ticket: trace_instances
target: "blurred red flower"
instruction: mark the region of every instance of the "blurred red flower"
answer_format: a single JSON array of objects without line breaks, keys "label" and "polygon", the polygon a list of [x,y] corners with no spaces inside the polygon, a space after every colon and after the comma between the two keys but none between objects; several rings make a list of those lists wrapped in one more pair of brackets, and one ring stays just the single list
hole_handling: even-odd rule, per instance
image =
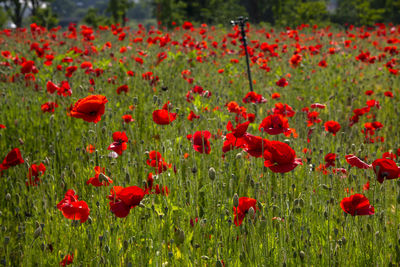
[{"label": "blurred red flower", "polygon": [[21,153],[19,149],[18,148],[14,148],[7,154],[3,161],[0,165],[0,171],[3,170],[5,170],[13,166],[24,163],[24,161],[21,155]]},{"label": "blurred red flower", "polygon": [[400,176],[400,172],[399,168],[396,163],[392,160],[384,158],[380,159],[376,159],[372,164],[372,166],[376,175],[377,175],[377,179],[379,183],[383,183],[384,180],[396,179]]},{"label": "blurred red flower", "polygon": [[374,207],[370,205],[368,198],[361,194],[355,194],[351,196],[343,198],[340,204],[341,207],[344,212],[352,215],[353,216],[369,215],[373,215],[375,211],[374,212]]},{"label": "blurred red flower", "polygon": [[[43,175],[45,173],[46,169],[45,165],[42,163],[38,164],[40,165],[34,164],[32,164],[29,169],[28,174],[28,180],[30,181],[26,182],[27,187],[28,186],[35,186],[39,184],[40,183],[40,179],[39,177]],[[33,177],[33,181],[32,179]]]},{"label": "blurred red flower", "polygon": [[325,130],[333,134],[333,136],[335,136],[337,132],[341,129],[341,125],[338,122],[334,121],[326,121],[324,127],[325,125]]}]

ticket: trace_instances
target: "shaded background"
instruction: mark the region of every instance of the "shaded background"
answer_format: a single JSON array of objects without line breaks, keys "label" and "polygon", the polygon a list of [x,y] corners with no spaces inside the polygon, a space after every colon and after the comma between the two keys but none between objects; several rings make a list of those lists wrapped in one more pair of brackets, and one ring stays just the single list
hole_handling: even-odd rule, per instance
[{"label": "shaded background", "polygon": [[34,22],[42,26],[53,27],[58,25],[66,26],[70,23],[83,23],[94,26],[117,23],[126,24],[142,23],[146,26],[156,25],[159,20],[163,26],[170,27],[174,25],[180,25],[186,20],[196,23],[220,24],[229,25],[230,20],[240,15],[248,16],[251,23],[267,24],[275,26],[295,26],[303,23],[324,25],[331,24],[346,25],[350,24],[357,25],[372,25],[378,22],[399,24],[400,18],[400,0],[335,0],[319,1],[305,0],[301,1],[291,0],[0,0],[0,26],[9,28],[26,26]]}]

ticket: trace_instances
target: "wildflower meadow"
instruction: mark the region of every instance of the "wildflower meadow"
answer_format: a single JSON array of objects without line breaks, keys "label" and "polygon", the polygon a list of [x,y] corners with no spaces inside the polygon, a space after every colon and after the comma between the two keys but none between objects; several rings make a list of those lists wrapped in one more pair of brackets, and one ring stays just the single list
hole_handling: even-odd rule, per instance
[{"label": "wildflower meadow", "polygon": [[71,24],[67,27],[46,29],[33,23],[29,27],[0,31],[0,263],[4,266],[348,266],[398,266],[400,262],[400,170],[398,166],[400,154],[399,100],[400,96],[399,62],[400,26],[378,23],[372,27],[333,27],[304,24],[294,28],[273,28],[246,24],[247,48],[254,91],[250,91],[243,44],[239,26],[226,27],[186,22],[173,28],[116,25],[93,27]]}]

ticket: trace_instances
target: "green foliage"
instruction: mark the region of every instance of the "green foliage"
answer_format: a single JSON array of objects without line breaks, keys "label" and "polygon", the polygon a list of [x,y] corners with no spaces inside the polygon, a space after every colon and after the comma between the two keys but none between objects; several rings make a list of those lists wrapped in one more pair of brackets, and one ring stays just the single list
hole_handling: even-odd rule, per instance
[{"label": "green foliage", "polygon": [[187,18],[186,15],[185,9],[188,5],[184,2],[186,1],[176,0],[155,0],[154,3],[154,13],[157,19],[157,21],[161,22],[162,24],[168,27],[172,25],[173,22],[179,24],[183,23],[184,20],[188,20],[191,18]]},{"label": "green foliage", "polygon": [[109,0],[109,5],[108,3],[107,12],[111,13],[111,18],[113,23],[120,23],[125,24],[126,14],[128,10],[132,7],[133,7],[133,2],[130,0]]},{"label": "green foliage", "polygon": [[51,8],[40,8],[36,10],[35,15],[34,14],[31,18],[32,22],[36,23],[38,25],[43,26],[48,28],[52,28],[58,25],[59,19],[58,21],[57,15],[52,12]]},{"label": "green foliage", "polygon": [[0,28],[2,28],[7,21],[8,17],[6,12],[4,11],[3,7],[0,7]]},{"label": "green foliage", "polygon": [[96,28],[100,25],[105,25],[109,24],[109,19],[106,17],[102,15],[98,14],[98,10],[95,8],[89,8],[84,18],[83,17],[83,22],[91,26]]},{"label": "green foliage", "polygon": [[347,23],[355,25],[373,25],[377,22],[383,22],[384,18],[385,8],[371,8],[371,0],[367,1],[361,0],[340,0],[338,4],[338,8],[332,18],[333,21],[340,24],[344,24]]}]

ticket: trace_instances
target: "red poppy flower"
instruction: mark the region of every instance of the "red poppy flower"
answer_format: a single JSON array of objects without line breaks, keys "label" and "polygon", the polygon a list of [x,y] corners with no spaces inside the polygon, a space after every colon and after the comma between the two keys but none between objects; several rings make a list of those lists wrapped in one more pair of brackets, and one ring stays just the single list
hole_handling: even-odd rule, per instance
[{"label": "red poppy flower", "polygon": [[384,158],[382,159],[376,159],[372,164],[372,166],[376,175],[377,175],[377,179],[379,183],[383,183],[383,182],[386,178],[387,180],[394,179],[398,178],[400,176],[400,172],[399,168],[396,163],[392,160]]},{"label": "red poppy flower", "polygon": [[254,92],[248,92],[244,98],[241,100],[245,103],[264,103],[268,101],[260,94],[258,94]]},{"label": "red poppy flower", "polygon": [[272,109],[273,114],[280,114],[284,116],[285,117],[293,117],[295,114],[295,112],[292,107],[287,104],[285,104],[278,102],[280,103],[276,103],[274,108],[272,108]]},{"label": "red poppy flower", "polygon": [[280,87],[285,87],[289,85],[288,81],[284,78],[281,78],[280,80],[276,82],[276,85]]},{"label": "red poppy flower", "polygon": [[[39,177],[43,175],[45,173],[46,169],[45,165],[42,163],[38,164],[40,165],[34,164],[32,164],[29,169],[28,174],[28,178],[29,182],[26,182],[26,185],[29,186],[35,186],[39,184],[40,183],[40,179]],[[33,181],[32,179],[33,177]]]},{"label": "red poppy flower", "polygon": [[280,98],[280,94],[275,92],[275,94],[274,92],[271,96],[272,99],[279,99]]},{"label": "red poppy flower", "polygon": [[90,153],[90,154],[95,152],[95,146],[91,144],[89,144],[86,148],[86,152]]},{"label": "red poppy flower", "polygon": [[264,152],[269,141],[259,136],[255,136],[250,134],[245,134],[243,137],[243,145],[242,145],[245,152],[247,152],[250,156],[257,157],[262,157],[263,153]]},{"label": "red poppy flower", "polygon": [[296,154],[294,150],[287,144],[279,141],[269,141],[266,145],[264,153],[264,166],[270,168],[272,172],[284,173],[288,172],[292,170],[297,166],[302,163],[301,158],[296,158]]},{"label": "red poppy flower", "polygon": [[228,133],[225,137],[225,141],[224,141],[222,150],[225,153],[235,148],[244,148],[245,140],[243,137],[246,133],[247,130],[250,123],[249,121],[245,122],[246,123],[238,124],[234,129],[232,124],[229,120],[226,129],[232,133]]},{"label": "red poppy flower", "polygon": [[151,167],[155,168],[156,175],[157,174],[159,174],[168,169],[166,168],[171,168],[171,164],[167,164],[164,159],[161,155],[161,153],[157,151],[150,151],[149,154],[149,159],[147,159],[147,165],[151,166]]},{"label": "red poppy flower", "polygon": [[81,201],[78,200],[78,196],[76,195],[74,190],[71,189],[66,192],[64,199],[60,201],[57,205],[57,208],[61,211],[65,218],[73,220],[80,220],[81,223],[83,223],[88,219],[90,212],[90,210],[86,202],[81,200]]},{"label": "red poppy flower", "polygon": [[136,186],[132,186],[124,188],[120,186],[114,186],[110,191],[111,195],[108,196],[110,208],[111,212],[116,216],[120,218],[124,218],[129,214],[130,210],[140,204],[141,200],[145,197],[145,191],[141,188]]},{"label": "red poppy flower", "polygon": [[57,85],[50,81],[48,81],[46,87],[47,87],[47,91],[51,94],[55,93],[54,92],[59,90],[60,89]]},{"label": "red poppy flower", "polygon": [[351,216],[372,215],[374,214],[374,207],[370,205],[368,198],[361,194],[355,194],[351,196],[343,198],[340,204],[341,207],[344,212],[353,215]]},{"label": "red poppy flower", "polygon": [[129,89],[128,85],[124,84],[126,85],[122,85],[118,87],[116,92],[118,93],[116,94],[121,94],[121,92],[123,92],[128,93]]},{"label": "red poppy flower", "polygon": [[252,198],[244,197],[240,197],[239,199],[239,203],[238,207],[233,207],[234,217],[234,222],[236,226],[240,226],[242,224],[243,220],[251,207],[256,211],[257,210],[256,203],[257,205],[257,200]]},{"label": "red poppy flower", "polygon": [[325,130],[333,134],[333,136],[335,136],[337,132],[341,129],[341,125],[338,122],[334,121],[326,121],[324,127],[325,125]]},{"label": "red poppy flower", "polygon": [[127,115],[123,115],[122,118],[123,119],[125,123],[129,123],[134,121],[134,120],[130,114],[125,114]]},{"label": "red poppy flower", "polygon": [[274,114],[266,117],[261,123],[259,127],[259,131],[264,132],[266,132],[271,135],[277,135],[283,133],[285,133],[290,132],[288,121],[286,118],[279,114]]},{"label": "red poppy flower", "polygon": [[372,167],[373,166],[366,163],[354,155],[352,154],[348,154],[350,155],[346,155],[345,158],[347,162],[348,163],[352,166],[354,166],[361,169],[368,169]]},{"label": "red poppy flower", "polygon": [[92,122],[96,123],[100,121],[102,116],[105,111],[105,105],[108,101],[106,97],[102,95],[92,95],[78,100],[70,110],[68,114],[69,116],[82,119],[88,122]]},{"label": "red poppy flower", "polygon": [[122,152],[127,149],[127,145],[128,139],[125,132],[114,132],[112,137],[114,142],[110,144],[108,148],[107,149],[115,152],[119,155],[122,155]]},{"label": "red poppy flower", "polygon": [[190,111],[190,113],[187,118],[189,121],[193,121],[193,119],[199,119],[200,117],[201,116],[197,115],[192,111]]},{"label": "red poppy flower", "polygon": [[182,26],[183,29],[188,30],[193,28],[193,24],[191,22],[185,21]]},{"label": "red poppy flower", "polygon": [[3,170],[5,170],[13,166],[24,163],[24,161],[21,155],[21,153],[19,149],[17,148],[15,148],[11,150],[4,159],[2,163],[0,165],[0,171]]},{"label": "red poppy flower", "polygon": [[47,102],[41,105],[41,109],[44,113],[46,112],[50,113],[54,113],[56,107],[57,109],[58,105],[58,104],[54,102]]},{"label": "red poppy flower", "polygon": [[190,138],[188,138],[192,140],[193,147],[197,152],[202,153],[210,154],[211,150],[211,148],[209,140],[211,138],[211,134],[209,131],[205,130],[206,131],[199,131],[195,132],[193,136],[190,136]]},{"label": "red poppy flower", "polygon": [[[91,184],[96,187],[104,186],[108,186],[109,184],[113,183],[113,180],[107,176],[105,174],[105,168],[101,168],[100,166],[97,166],[94,168],[95,172],[95,177],[89,178],[89,179],[86,183],[87,185]],[[103,176],[102,174],[102,180],[99,179],[102,172]]]},{"label": "red poppy flower", "polygon": [[69,265],[73,263],[74,254],[73,253],[71,254],[67,254],[64,258],[60,263],[61,266],[64,266]]},{"label": "red poppy flower", "polygon": [[307,123],[307,127],[309,127],[313,125],[315,124],[313,123],[319,123],[323,121],[317,116],[319,116],[319,112],[315,111],[311,111],[313,112],[308,112],[307,115],[308,120]]},{"label": "red poppy flower", "polygon": [[382,154],[382,158],[386,158],[388,159],[395,160],[397,157],[397,155],[391,152],[385,152]]},{"label": "red poppy flower", "polygon": [[163,125],[167,125],[169,124],[176,119],[177,114],[175,113],[171,113],[169,110],[168,103],[166,103],[161,110],[155,110],[152,115],[153,116],[153,120],[156,124]]},{"label": "red poppy flower", "polygon": [[326,163],[325,166],[327,168],[331,166],[334,167],[335,165],[336,156],[338,156],[334,153],[330,153],[326,154],[326,155],[324,159]]}]

